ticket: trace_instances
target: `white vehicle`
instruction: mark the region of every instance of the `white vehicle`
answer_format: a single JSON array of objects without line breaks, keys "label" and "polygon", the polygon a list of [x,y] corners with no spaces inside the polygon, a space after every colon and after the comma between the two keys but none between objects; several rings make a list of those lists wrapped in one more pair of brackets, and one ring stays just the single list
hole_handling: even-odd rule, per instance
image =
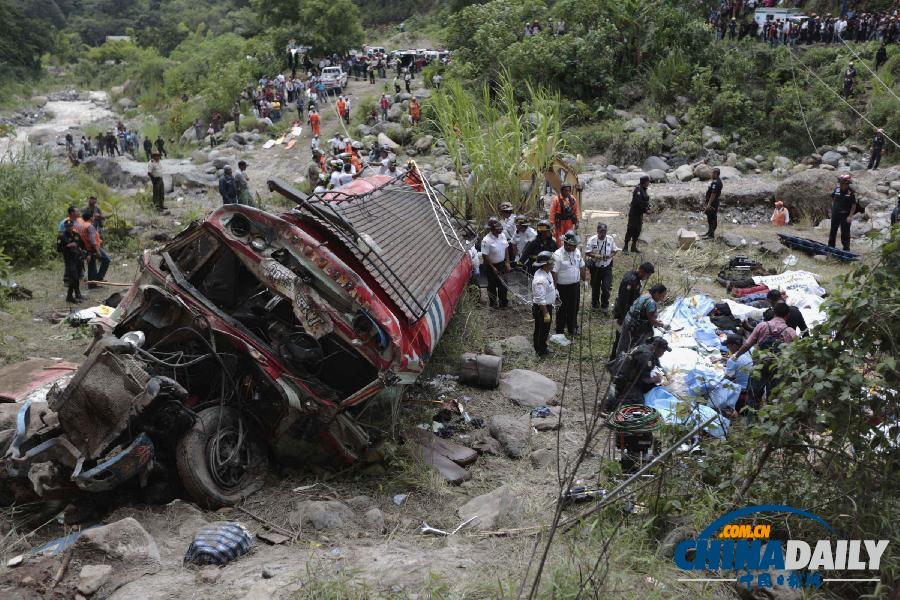
[{"label": "white vehicle", "polygon": [[754,14],[754,20],[757,24],[760,30],[769,22],[779,20],[783,22],[786,20],[796,20],[804,16],[800,9],[793,8],[772,7],[768,8],[758,8]]},{"label": "white vehicle", "polygon": [[348,80],[348,75],[344,73],[341,67],[337,66],[332,66],[322,69],[321,76],[321,80],[327,90],[338,90],[343,91],[347,84]]},{"label": "white vehicle", "polygon": [[386,51],[384,47],[368,46],[369,45],[362,47],[368,55],[376,55],[378,54],[385,55]]}]

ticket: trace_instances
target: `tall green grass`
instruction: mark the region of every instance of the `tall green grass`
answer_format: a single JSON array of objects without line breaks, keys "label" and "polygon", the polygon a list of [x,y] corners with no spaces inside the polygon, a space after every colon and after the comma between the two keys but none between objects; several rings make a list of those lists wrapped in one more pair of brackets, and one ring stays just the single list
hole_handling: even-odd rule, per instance
[{"label": "tall green grass", "polygon": [[534,197],[541,186],[532,186],[532,192],[523,193],[521,181],[543,181],[546,170],[555,158],[569,147],[562,133],[559,97],[557,93],[526,84],[523,99],[517,97],[515,87],[508,74],[504,74],[492,90],[485,84],[478,94],[467,91],[458,80],[449,81],[432,99],[433,124],[447,144],[457,175],[463,181],[471,171],[474,182],[466,212],[480,219],[497,212],[497,207],[503,202],[510,202],[518,212],[527,212],[534,204]]}]

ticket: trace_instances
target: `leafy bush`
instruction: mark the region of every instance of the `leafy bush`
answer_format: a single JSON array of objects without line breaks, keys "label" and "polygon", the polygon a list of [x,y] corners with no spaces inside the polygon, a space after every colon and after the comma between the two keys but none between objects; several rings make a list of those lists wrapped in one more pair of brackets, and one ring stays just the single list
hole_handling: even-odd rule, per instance
[{"label": "leafy bush", "polygon": [[602,154],[611,162],[615,164],[627,164],[638,163],[648,156],[661,154],[662,150],[663,136],[661,131],[656,128],[648,128],[640,132],[625,132],[622,128],[622,121],[617,119],[608,119],[592,125],[572,129],[569,133],[573,139],[574,148],[580,153],[589,154]]},{"label": "leafy bush", "polygon": [[693,72],[693,66],[681,51],[674,50],[659,61],[651,68],[647,79],[647,85],[653,99],[660,105],[664,106],[672,103],[678,95],[688,88]]}]

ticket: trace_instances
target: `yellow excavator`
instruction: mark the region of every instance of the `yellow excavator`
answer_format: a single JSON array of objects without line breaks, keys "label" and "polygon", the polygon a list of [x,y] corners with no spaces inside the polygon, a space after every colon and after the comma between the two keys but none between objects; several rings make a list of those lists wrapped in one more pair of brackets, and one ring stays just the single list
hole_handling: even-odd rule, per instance
[{"label": "yellow excavator", "polygon": [[563,183],[567,183],[572,186],[572,193],[581,207],[581,193],[583,188],[578,179],[575,167],[557,156],[552,162],[544,173],[544,182],[539,182],[536,176],[530,173],[523,173],[520,179],[521,188],[527,199],[526,205],[535,207],[538,214],[544,213],[547,207],[542,206],[544,185],[549,186],[556,194],[560,193]]}]

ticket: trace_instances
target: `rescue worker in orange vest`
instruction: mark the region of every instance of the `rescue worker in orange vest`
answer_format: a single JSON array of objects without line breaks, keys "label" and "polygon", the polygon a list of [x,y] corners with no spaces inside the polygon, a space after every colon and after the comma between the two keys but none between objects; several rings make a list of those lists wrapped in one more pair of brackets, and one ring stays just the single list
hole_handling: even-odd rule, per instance
[{"label": "rescue worker in orange vest", "polygon": [[362,148],[362,144],[358,141],[354,141],[350,146],[350,162],[354,170],[354,177],[358,177],[361,173],[364,167],[361,159],[359,153]]},{"label": "rescue worker in orange vest", "polygon": [[344,96],[341,95],[336,103],[336,107],[339,117],[343,118],[346,106],[345,99],[344,101]]},{"label": "rescue worker in orange vest", "polygon": [[327,164],[325,154],[320,149],[314,148],[312,151],[313,161],[318,166],[320,173],[327,173]]},{"label": "rescue worker in orange vest", "polygon": [[782,227],[788,224],[790,220],[788,209],[784,207],[782,201],[775,201],[775,208],[770,219],[771,224],[776,227]]},{"label": "rescue worker in orange vest", "polygon": [[416,192],[424,192],[424,186],[419,174],[418,169],[414,167],[411,160],[407,166],[407,171],[404,179],[405,183],[411,186]]},{"label": "rescue worker in orange vest", "polygon": [[549,217],[554,229],[554,237],[558,247],[561,245],[561,239],[564,234],[569,231],[577,228],[579,217],[579,209],[577,201],[571,192],[573,188],[569,182],[563,182],[560,193],[556,196],[552,200],[549,212]]},{"label": "rescue worker in orange vest", "polygon": [[421,108],[419,102],[415,97],[410,100],[409,109],[410,115],[413,125],[417,125],[419,123],[421,116]]},{"label": "rescue worker in orange vest", "polygon": [[307,120],[311,128],[311,131],[314,137],[320,137],[320,117],[316,109],[312,108],[309,112]]},{"label": "rescue worker in orange vest", "polygon": [[111,260],[102,247],[102,240],[98,230],[93,224],[94,215],[89,211],[85,211],[82,215],[83,226],[80,232],[84,249],[88,256],[88,288],[93,289],[97,287],[96,281],[104,281],[110,264]]}]

